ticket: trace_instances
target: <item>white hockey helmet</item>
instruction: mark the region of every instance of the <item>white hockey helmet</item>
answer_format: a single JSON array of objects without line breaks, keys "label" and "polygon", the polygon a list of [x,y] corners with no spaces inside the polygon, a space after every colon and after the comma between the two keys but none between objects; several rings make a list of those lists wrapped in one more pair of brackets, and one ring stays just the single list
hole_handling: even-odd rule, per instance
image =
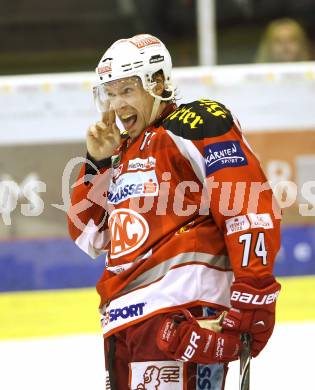
[{"label": "white hockey helmet", "polygon": [[[141,79],[143,88],[155,98],[159,100],[171,100],[174,96],[174,89],[171,78],[172,62],[169,52],[163,43],[157,38],[149,34],[141,34],[125,39],[121,39],[115,42],[105,53],[101,59],[96,69],[97,77],[100,85],[112,81],[133,76],[137,76]],[[162,70],[164,75],[165,91],[168,92],[167,97],[163,97],[155,95],[153,90],[155,83],[152,76],[157,72]]]}]

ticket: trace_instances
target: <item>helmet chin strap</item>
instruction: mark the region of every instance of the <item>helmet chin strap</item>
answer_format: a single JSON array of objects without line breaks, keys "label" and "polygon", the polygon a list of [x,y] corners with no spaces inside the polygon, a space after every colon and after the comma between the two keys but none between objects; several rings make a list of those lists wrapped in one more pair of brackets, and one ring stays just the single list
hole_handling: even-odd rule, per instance
[{"label": "helmet chin strap", "polygon": [[162,101],[166,101],[170,102],[174,98],[175,92],[174,88],[173,88],[172,84],[169,83],[167,90],[171,91],[171,96],[165,97],[159,96],[155,94],[153,89],[156,85],[156,82],[152,82],[148,88],[146,88],[147,92],[154,98],[154,101],[151,113],[149,124],[150,124],[156,119],[159,108]]},{"label": "helmet chin strap", "polygon": [[150,118],[149,123],[150,124],[156,119],[159,108],[161,103],[161,99],[154,97],[154,101],[153,104]]}]

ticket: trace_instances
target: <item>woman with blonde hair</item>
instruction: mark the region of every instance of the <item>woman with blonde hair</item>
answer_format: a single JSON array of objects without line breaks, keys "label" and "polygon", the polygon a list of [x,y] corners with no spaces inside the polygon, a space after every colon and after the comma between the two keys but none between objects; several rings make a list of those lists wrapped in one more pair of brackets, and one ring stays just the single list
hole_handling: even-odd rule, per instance
[{"label": "woman with blonde hair", "polygon": [[283,62],[306,61],[310,60],[310,54],[308,38],[305,32],[299,23],[292,19],[288,18],[281,18],[273,21],[267,26],[257,52],[255,62],[261,63],[272,62]]}]

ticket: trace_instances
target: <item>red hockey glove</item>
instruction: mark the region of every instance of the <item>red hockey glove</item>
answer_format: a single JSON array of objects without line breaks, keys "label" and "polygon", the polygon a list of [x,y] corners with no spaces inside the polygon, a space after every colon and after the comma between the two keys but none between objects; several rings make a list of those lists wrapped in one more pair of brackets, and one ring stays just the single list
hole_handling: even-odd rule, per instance
[{"label": "red hockey glove", "polygon": [[236,280],[232,286],[231,291],[231,308],[225,317],[222,323],[222,328],[226,330],[235,331],[242,333],[249,333],[251,336],[251,354],[255,358],[265,346],[268,340],[272,334],[275,322],[275,312],[276,300],[282,286],[272,277],[265,281],[265,283],[260,283],[263,288],[255,288],[252,280]]},{"label": "red hockey glove", "polygon": [[239,336],[228,332],[225,334],[221,333],[217,333],[208,329],[200,327],[196,319],[186,310],[182,310],[184,316],[175,315],[171,317],[164,318],[157,335],[157,345],[164,353],[172,359],[187,362],[192,362],[204,364],[209,364],[221,362],[229,362],[238,358],[240,350],[240,340]]}]

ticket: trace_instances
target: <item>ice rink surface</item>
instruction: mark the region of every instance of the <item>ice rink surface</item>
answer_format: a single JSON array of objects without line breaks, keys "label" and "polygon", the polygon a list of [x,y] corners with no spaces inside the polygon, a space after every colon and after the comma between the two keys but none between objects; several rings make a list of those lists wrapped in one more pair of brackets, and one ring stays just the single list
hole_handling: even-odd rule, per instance
[{"label": "ice rink surface", "polygon": [[[0,390],[6,390],[104,390],[102,336],[93,334],[26,340],[4,341],[0,342]],[[315,322],[306,322],[304,323],[286,323],[277,325],[271,340],[266,348],[257,359],[252,360],[251,367],[251,390],[310,390],[315,389],[314,362],[315,338]],[[238,361],[231,364],[227,380],[226,390],[238,390],[239,368]]]}]

